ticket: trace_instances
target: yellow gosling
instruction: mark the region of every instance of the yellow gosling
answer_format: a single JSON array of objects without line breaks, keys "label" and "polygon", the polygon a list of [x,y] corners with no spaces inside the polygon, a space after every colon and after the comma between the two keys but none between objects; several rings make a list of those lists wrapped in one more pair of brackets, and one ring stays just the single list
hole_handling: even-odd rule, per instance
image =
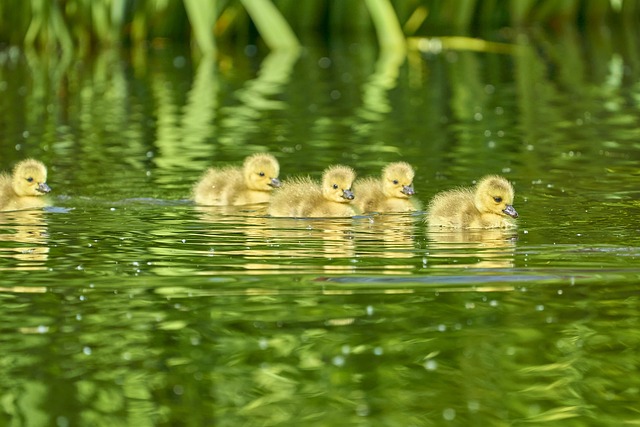
[{"label": "yellow gosling", "polygon": [[42,162],[31,159],[26,159],[16,164],[11,175],[5,172],[0,175],[0,211],[22,210],[26,209],[41,208],[48,205],[48,200],[42,196],[50,192],[51,188],[46,184],[47,176],[47,170],[45,166]]},{"label": "yellow gosling", "polygon": [[269,154],[255,154],[245,158],[242,168],[238,167],[209,168],[193,188],[193,199],[197,204],[215,206],[234,206],[265,203],[269,201],[273,189],[280,186],[279,175],[279,164],[275,157]]},{"label": "yellow gosling", "polygon": [[513,206],[514,190],[510,182],[501,176],[491,175],[482,178],[474,188],[461,188],[438,193],[430,202],[427,212],[427,222],[431,226],[467,229],[507,228],[516,226],[514,219],[518,217],[518,214]]},{"label": "yellow gosling", "polygon": [[321,184],[307,177],[301,178],[296,178],[291,181],[285,181],[281,189],[275,192],[270,204],[269,215],[277,217],[293,217],[297,218],[320,217],[350,217],[357,214],[351,205],[354,195],[351,189],[355,176],[354,170],[346,166],[337,165],[325,169]]},{"label": "yellow gosling", "polygon": [[357,180],[354,184],[354,193],[358,195],[354,203],[357,209],[363,213],[372,212],[405,212],[417,210],[418,206],[411,197],[414,193],[413,184],[414,174],[414,170],[408,163],[402,162],[394,162],[385,166],[382,171],[382,176],[380,179],[368,178]]}]

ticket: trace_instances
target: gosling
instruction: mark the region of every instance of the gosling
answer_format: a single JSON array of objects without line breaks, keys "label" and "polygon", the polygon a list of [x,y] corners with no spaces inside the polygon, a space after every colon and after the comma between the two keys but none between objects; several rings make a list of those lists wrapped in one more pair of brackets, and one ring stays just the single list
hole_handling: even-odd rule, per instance
[{"label": "gosling", "polygon": [[339,165],[335,165],[324,170],[321,184],[307,177],[301,178],[296,178],[289,182],[285,181],[281,189],[277,190],[272,198],[268,212],[271,216],[278,217],[308,218],[315,217],[350,217],[357,214],[351,204],[354,199],[354,195],[351,188],[356,175],[350,167]]},{"label": "gosling", "polygon": [[354,191],[358,196],[354,204],[362,213],[375,212],[381,213],[390,212],[408,212],[417,210],[418,206],[416,202],[410,197],[414,195],[413,181],[414,177],[414,170],[408,163],[402,162],[394,162],[385,166],[382,171],[382,176],[380,179],[368,178],[357,180],[354,185]]},{"label": "gosling", "polygon": [[0,211],[6,211],[30,209],[41,208],[48,205],[48,200],[43,196],[50,192],[51,188],[46,184],[47,176],[47,169],[42,162],[32,159],[26,159],[16,164],[11,175],[5,172],[0,175]]},{"label": "gosling", "polygon": [[452,228],[467,229],[510,228],[515,226],[514,218],[518,218],[518,213],[513,206],[514,190],[510,182],[501,176],[490,175],[482,178],[474,188],[460,188],[439,193],[430,201],[427,211],[427,220],[429,225]]},{"label": "gosling", "polygon": [[194,202],[201,205],[220,206],[236,206],[265,203],[270,200],[272,190],[280,186],[279,175],[279,164],[275,157],[269,154],[258,153],[245,158],[242,168],[238,167],[209,168],[194,186],[192,192]]}]

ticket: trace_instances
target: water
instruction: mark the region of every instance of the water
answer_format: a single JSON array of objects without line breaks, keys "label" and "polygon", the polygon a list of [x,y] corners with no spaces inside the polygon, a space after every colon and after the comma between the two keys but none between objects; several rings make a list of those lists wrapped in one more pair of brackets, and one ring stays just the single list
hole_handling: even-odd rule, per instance
[{"label": "water", "polygon": [[[23,157],[35,157],[49,165],[49,183],[54,191],[53,206],[42,211],[0,212],[0,316],[3,332],[0,341],[0,424],[16,426],[147,425],[610,425],[639,423],[640,272],[638,84],[639,66],[633,50],[597,34],[557,36],[532,32],[514,54],[460,51],[421,54],[412,50],[407,58],[381,54],[368,41],[312,44],[299,55],[239,49],[222,52],[219,62],[192,59],[189,52],[178,47],[124,53],[106,52],[90,60],[56,59],[5,48],[0,55],[0,167],[5,170]],[[329,163],[351,164],[361,176],[377,175],[386,162],[404,160],[415,166],[417,198],[424,206],[436,191],[472,183],[486,173],[502,173],[515,184],[519,228],[510,231],[430,232],[423,226],[422,213],[360,216],[353,219],[303,220],[269,218],[264,207],[196,208],[188,199],[192,183],[213,162],[238,163],[247,155],[265,149],[277,155],[284,177],[308,173],[317,178]]]}]

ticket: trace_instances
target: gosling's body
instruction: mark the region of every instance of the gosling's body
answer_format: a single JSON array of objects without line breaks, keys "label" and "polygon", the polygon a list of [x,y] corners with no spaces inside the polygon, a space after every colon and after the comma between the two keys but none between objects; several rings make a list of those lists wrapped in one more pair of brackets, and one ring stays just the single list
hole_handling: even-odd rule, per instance
[{"label": "gosling's body", "polygon": [[508,228],[516,226],[514,219],[518,217],[518,214],[513,206],[514,192],[512,185],[505,178],[491,174],[481,179],[474,188],[460,188],[439,193],[430,202],[427,213],[427,222],[431,226],[466,229]]},{"label": "gosling's body", "polygon": [[7,173],[0,174],[0,211],[6,211],[30,209],[41,208],[48,205],[48,200],[43,196],[52,190],[46,183],[47,175],[47,170],[45,166],[42,162],[31,159],[26,159],[16,164],[11,175]]},{"label": "gosling's body", "polygon": [[193,199],[197,204],[215,206],[235,206],[264,203],[270,200],[272,190],[281,185],[278,179],[279,171],[279,165],[274,156],[267,154],[256,154],[245,158],[242,168],[236,167],[211,168],[207,170],[199,181],[193,187]]},{"label": "gosling's body", "polygon": [[413,169],[408,163],[402,162],[395,162],[387,165],[382,171],[382,175],[380,179],[368,178],[357,180],[354,184],[354,193],[358,195],[354,202],[354,204],[358,210],[364,213],[371,212],[402,212],[415,211],[418,207],[416,202],[410,198],[414,193],[413,185],[414,173]]},{"label": "gosling's body", "polygon": [[313,217],[349,217],[354,216],[356,212],[350,203],[354,198],[351,188],[355,177],[355,172],[349,167],[339,165],[328,168],[324,171],[321,184],[307,177],[303,178],[296,178],[283,184],[282,188],[276,191],[270,203],[269,212],[270,216],[281,217],[308,218]]}]

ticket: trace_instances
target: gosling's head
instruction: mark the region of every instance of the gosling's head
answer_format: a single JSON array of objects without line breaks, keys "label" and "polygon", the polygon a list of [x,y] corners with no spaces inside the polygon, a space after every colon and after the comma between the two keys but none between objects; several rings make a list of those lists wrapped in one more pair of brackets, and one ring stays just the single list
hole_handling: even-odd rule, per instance
[{"label": "gosling's head", "polygon": [[499,176],[492,175],[482,178],[478,183],[475,192],[475,204],[478,210],[482,213],[490,213],[517,218],[518,214],[513,206],[514,190],[510,182],[504,178]]},{"label": "gosling's head", "polygon": [[279,163],[272,155],[268,154],[259,153],[246,158],[243,165],[243,171],[245,182],[250,190],[265,191],[269,191],[276,187],[280,187],[281,183],[278,178],[279,174]]},{"label": "gosling's head", "polygon": [[26,159],[16,164],[13,171],[12,178],[12,186],[15,193],[20,197],[31,196],[41,196],[52,191],[46,182],[47,178],[47,170],[44,164],[39,161],[31,159]]},{"label": "gosling's head", "polygon": [[339,165],[328,168],[324,171],[322,181],[322,192],[325,199],[340,203],[348,203],[354,199],[354,195],[351,189],[353,182],[355,179],[355,172],[350,167]]},{"label": "gosling's head", "polygon": [[414,172],[412,167],[408,163],[402,162],[395,162],[387,165],[382,171],[383,191],[386,197],[401,198],[408,198],[415,193],[412,185],[414,177]]}]

